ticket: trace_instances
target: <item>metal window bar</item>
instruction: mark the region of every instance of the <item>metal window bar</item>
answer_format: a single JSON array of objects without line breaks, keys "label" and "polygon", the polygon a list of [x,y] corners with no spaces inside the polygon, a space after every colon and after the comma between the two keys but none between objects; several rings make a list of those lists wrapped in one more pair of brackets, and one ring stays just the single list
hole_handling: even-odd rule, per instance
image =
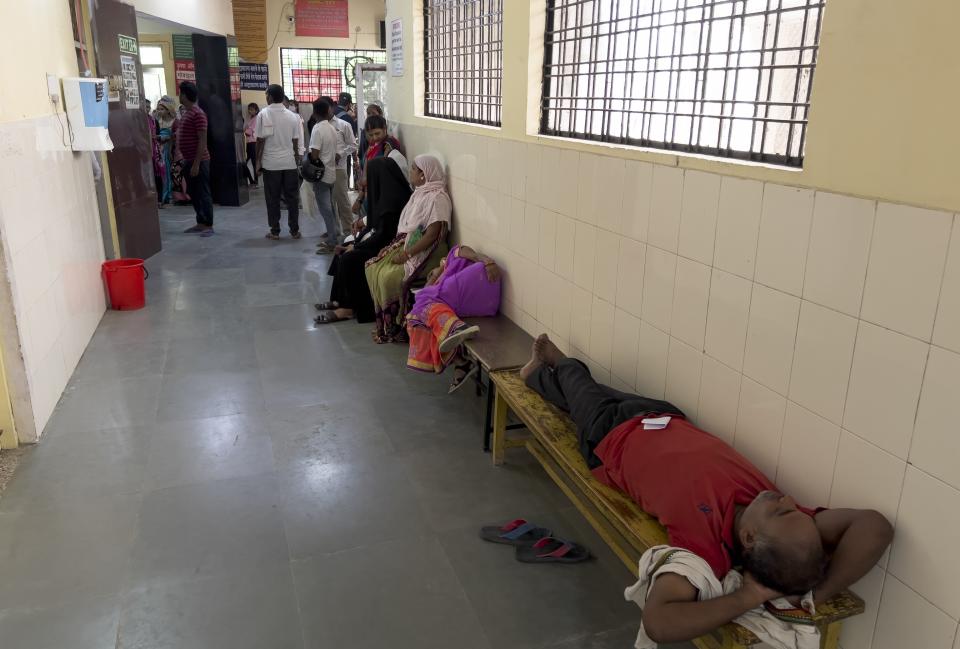
[{"label": "metal window bar", "polygon": [[816,66],[825,0],[547,0],[540,133],[549,135],[735,158],[798,167],[802,166],[813,74]]},{"label": "metal window bar", "polygon": [[502,12],[503,0],[424,0],[424,111],[427,116],[437,117],[472,123],[501,126],[502,36]]},{"label": "metal window bar", "polygon": [[358,63],[386,64],[386,52],[381,50],[322,49],[311,48],[280,48],[282,84],[287,95],[300,102],[311,102],[323,95],[330,95],[335,101],[340,92],[346,91],[355,96],[356,82],[354,67]]}]

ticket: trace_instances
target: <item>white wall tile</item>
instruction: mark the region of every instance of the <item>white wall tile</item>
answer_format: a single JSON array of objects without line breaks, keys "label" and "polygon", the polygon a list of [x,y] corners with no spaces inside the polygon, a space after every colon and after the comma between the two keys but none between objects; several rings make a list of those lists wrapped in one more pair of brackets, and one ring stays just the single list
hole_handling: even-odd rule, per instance
[{"label": "white wall tile", "polygon": [[841,435],[829,504],[833,508],[853,508],[874,509],[885,515],[892,524],[896,520],[906,463],[847,431],[843,431]]},{"label": "white wall tile", "polygon": [[573,280],[574,274],[575,245],[576,231],[576,221],[568,216],[556,215],[556,238],[555,271],[562,277],[568,280]]},{"label": "white wall tile", "polygon": [[703,357],[702,352],[676,339],[671,337],[669,345],[665,397],[669,401],[681,409],[691,420],[696,421],[698,417],[699,394]]},{"label": "white wall tile", "polygon": [[721,176],[697,171],[687,170],[685,174],[682,199],[678,254],[709,265],[713,263],[718,208],[721,182]]},{"label": "white wall tile", "polygon": [[698,426],[729,443],[733,444],[736,427],[741,383],[741,374],[708,356],[704,356],[702,370],[698,411]]},{"label": "white wall tile", "polygon": [[539,240],[539,265],[552,271],[556,265],[557,219],[557,217],[555,213],[545,209],[540,211],[538,242]]},{"label": "white wall tile", "polygon": [[657,399],[663,399],[665,392],[667,365],[670,337],[646,321],[642,321],[640,330],[637,377],[637,392],[644,396]]},{"label": "white wall tile", "polygon": [[529,242],[524,238],[525,234],[526,222],[525,215],[526,205],[524,201],[512,197],[508,205],[509,237],[508,246],[510,250],[519,255],[525,254],[529,254]]},{"label": "white wall tile", "polygon": [[863,599],[865,604],[865,610],[863,614],[843,620],[840,638],[840,645],[845,649],[870,649],[877,621],[883,584],[885,576],[884,570],[875,566],[868,573],[852,586],[851,590]]},{"label": "white wall tile", "polygon": [[542,206],[544,193],[542,189],[540,173],[542,162],[543,148],[539,144],[531,143],[527,143],[524,150],[525,160],[525,165],[524,172],[527,176],[526,181],[525,193],[521,198],[530,203]]},{"label": "white wall tile", "polygon": [[755,267],[757,247],[760,226],[764,184],[758,181],[740,179],[726,176],[722,178],[719,201],[715,253],[715,264],[718,268],[748,279],[753,279]]},{"label": "white wall tile", "polygon": [[660,165],[655,165],[653,171],[650,211],[649,228],[647,238],[649,244],[674,253],[678,251],[678,246],[683,186],[683,170],[679,168]]},{"label": "white wall tile", "polygon": [[860,321],[843,424],[845,428],[902,459],[908,458],[911,438],[929,345],[895,332]]},{"label": "white wall tile", "polygon": [[762,214],[757,254],[756,280],[768,286],[798,296],[802,295],[804,274],[813,210],[814,191],[767,183],[764,190]]},{"label": "white wall tile", "polygon": [[695,261],[680,257],[677,261],[676,278],[671,323],[671,335],[678,338],[699,351],[703,351],[710,286],[711,268]]},{"label": "white wall tile", "polygon": [[793,403],[788,401],[785,418],[776,481],[779,487],[804,505],[812,507],[822,506],[829,501],[841,430],[838,426]]},{"label": "white wall tile", "polygon": [[617,289],[620,235],[614,232],[598,229],[597,234],[597,253],[595,257],[595,265],[593,291],[595,295],[612,304],[615,302]]},{"label": "white wall tile", "polygon": [[948,348],[960,353],[960,219],[955,217],[943,283],[941,291],[933,338],[934,343]]},{"label": "white wall tile", "polygon": [[570,282],[558,276],[555,293],[554,321],[552,327],[559,337],[569,341],[571,329],[572,311],[574,296],[576,287]]},{"label": "white wall tile", "polygon": [[743,369],[745,375],[783,395],[788,392],[800,307],[800,299],[785,293],[754,283],[752,295]]},{"label": "white wall tile", "polygon": [[673,254],[660,249],[648,246],[646,253],[646,261],[644,277],[642,318],[665,332],[669,332],[671,321],[676,270],[677,256]]},{"label": "white wall tile", "polygon": [[613,343],[611,372],[615,376],[620,378],[630,385],[629,393],[633,391],[636,381],[641,319],[617,307],[614,318]]},{"label": "white wall tile", "polygon": [[523,241],[520,252],[522,255],[535,262],[539,263],[539,247],[536,242],[539,242],[540,236],[540,217],[542,208],[530,202],[526,202],[524,212]]},{"label": "white wall tile", "polygon": [[957,626],[956,622],[894,577],[888,575],[885,579],[873,645],[873,649],[903,649],[916,647],[918,649],[951,649]]},{"label": "white wall tile", "polygon": [[594,225],[598,223],[598,211],[597,206],[599,194],[607,189],[606,185],[602,182],[598,182],[599,174],[600,156],[587,153],[581,153],[579,159],[579,175],[576,181],[578,188],[577,210],[576,217],[580,221]]},{"label": "white wall tile", "polygon": [[[504,142],[505,148],[505,152],[512,168],[510,189],[511,197],[525,201],[527,184],[526,179],[527,172],[526,165],[526,143],[514,140],[507,140]],[[440,131],[434,131],[435,134]]]},{"label": "white wall tile", "polygon": [[622,224],[625,170],[625,164],[624,159],[604,156],[600,158],[598,166],[598,178],[596,195],[597,223],[600,228],[616,233],[620,232]]},{"label": "white wall tile", "polygon": [[536,277],[537,296],[535,316],[539,322],[543,324],[550,329],[554,328],[556,300],[554,298],[554,288],[559,278],[546,268],[542,266],[538,266],[535,271]]},{"label": "white wall tile", "polygon": [[535,261],[520,257],[517,261],[519,268],[520,300],[520,305],[523,311],[533,316],[537,313],[537,304],[540,295],[540,291],[538,285],[538,267]]},{"label": "white wall tile", "polygon": [[956,514],[960,509],[960,491],[943,483],[912,466],[907,466],[894,541],[888,571],[955,619],[960,617],[960,563],[949,559],[960,545],[960,518]]},{"label": "white wall tile", "polygon": [[786,398],[745,377],[741,383],[740,400],[734,443],[735,448],[751,461],[767,476],[772,479],[776,475],[786,404]]},{"label": "white wall tile", "polygon": [[572,303],[576,307],[571,309],[571,319],[569,340],[571,345],[585,351],[589,351],[590,343],[590,332],[592,321],[592,314],[593,296],[589,291],[578,286],[572,285]]},{"label": "white wall tile", "polygon": [[628,160],[625,166],[625,175],[623,205],[623,214],[621,222],[621,233],[625,236],[646,243],[649,225],[653,167],[650,163]]},{"label": "white wall tile", "polygon": [[790,399],[835,423],[841,424],[857,329],[857,320],[806,301],[802,301],[789,392]]},{"label": "white wall tile", "polygon": [[580,175],[579,164],[579,152],[567,149],[551,148],[545,148],[546,153],[541,156],[541,169],[540,184],[543,196],[544,206],[551,211],[570,216],[576,215]]},{"label": "white wall tile", "polygon": [[597,241],[597,227],[577,221],[575,228],[573,278],[575,283],[582,288],[592,290],[594,281],[595,261]]},{"label": "white wall tile", "polygon": [[909,461],[918,468],[946,482],[956,488],[960,488],[960,441],[956,413],[957,398],[960,388],[960,354],[932,346],[925,371]]},{"label": "white wall tile", "polygon": [[804,298],[855,317],[859,315],[872,235],[876,205],[873,201],[817,191],[815,199],[812,230],[805,275],[803,294]]},{"label": "white wall tile", "polygon": [[617,286],[616,305],[637,317],[642,315],[642,306],[645,264],[646,260],[646,245],[624,236],[620,241],[619,260],[617,278]]},{"label": "white wall tile", "polygon": [[611,367],[611,361],[615,308],[612,303],[607,302],[594,296],[592,309],[589,353],[590,357],[599,363],[608,371]]},{"label": "white wall tile", "polygon": [[952,214],[899,205],[880,203],[878,207],[861,315],[863,319],[927,341],[931,338],[950,235]]},{"label": "white wall tile", "polygon": [[752,283],[746,280],[725,272],[716,270],[712,273],[710,298],[705,339],[705,350],[708,355],[739,371],[742,367],[748,320]]}]

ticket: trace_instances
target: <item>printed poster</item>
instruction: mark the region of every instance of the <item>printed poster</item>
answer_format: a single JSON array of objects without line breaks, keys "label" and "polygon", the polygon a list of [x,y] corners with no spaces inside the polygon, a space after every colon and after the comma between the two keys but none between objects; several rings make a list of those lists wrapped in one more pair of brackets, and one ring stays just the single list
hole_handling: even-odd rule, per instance
[{"label": "printed poster", "polygon": [[391,21],[390,40],[390,54],[391,76],[399,77],[404,75],[404,53],[402,23],[402,19],[396,18]]},{"label": "printed poster", "polygon": [[268,88],[269,68],[268,64],[239,62],[240,86],[241,90],[255,90],[264,91]]},{"label": "printed poster", "polygon": [[125,107],[128,109],[140,109],[142,105],[140,97],[139,84],[137,73],[136,59],[130,55],[120,55],[122,83],[125,99]]},{"label": "printed poster", "polygon": [[296,36],[304,36],[346,38],[350,36],[348,5],[348,0],[296,0],[295,7],[295,14]]},{"label": "printed poster", "polygon": [[195,64],[193,60],[175,60],[174,63],[175,69],[176,89],[177,95],[179,95],[181,82],[186,81],[196,81]]}]

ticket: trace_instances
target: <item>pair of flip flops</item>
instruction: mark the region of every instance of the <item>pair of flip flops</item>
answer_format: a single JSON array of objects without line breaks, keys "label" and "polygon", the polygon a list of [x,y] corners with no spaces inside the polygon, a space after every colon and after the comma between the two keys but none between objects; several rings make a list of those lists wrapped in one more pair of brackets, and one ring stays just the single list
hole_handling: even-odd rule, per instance
[{"label": "pair of flip flops", "polygon": [[485,526],[480,529],[480,538],[489,542],[514,546],[516,550],[516,560],[526,563],[580,563],[590,559],[591,555],[588,549],[576,543],[555,537],[550,530],[538,526],[523,519],[517,519],[503,525]]}]

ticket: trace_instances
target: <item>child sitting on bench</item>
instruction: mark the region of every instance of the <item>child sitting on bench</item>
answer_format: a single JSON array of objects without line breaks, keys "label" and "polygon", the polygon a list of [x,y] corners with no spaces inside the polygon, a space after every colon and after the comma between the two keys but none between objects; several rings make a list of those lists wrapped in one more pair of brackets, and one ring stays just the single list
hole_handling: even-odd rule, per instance
[{"label": "child sitting on bench", "polygon": [[[743,566],[744,580],[738,591],[698,602],[698,591],[685,577],[670,573],[656,578],[644,602],[643,623],[648,638],[659,643],[689,641],[712,631],[768,601],[784,596],[798,599],[812,590],[815,604],[823,603],[864,576],[879,560],[892,539],[892,527],[882,515],[872,510],[834,509],[808,509],[797,505],[745,458],[723,441],[691,424],[679,409],[667,402],[624,393],[596,383],[583,363],[567,357],[543,334],[534,343],[532,359],[520,372],[527,385],[570,415],[577,427],[581,451],[598,480],[629,495],[644,511],[658,518],[668,533],[670,545],[688,550],[703,559],[721,582],[733,566]],[[669,416],[664,428],[643,419]]]}]

